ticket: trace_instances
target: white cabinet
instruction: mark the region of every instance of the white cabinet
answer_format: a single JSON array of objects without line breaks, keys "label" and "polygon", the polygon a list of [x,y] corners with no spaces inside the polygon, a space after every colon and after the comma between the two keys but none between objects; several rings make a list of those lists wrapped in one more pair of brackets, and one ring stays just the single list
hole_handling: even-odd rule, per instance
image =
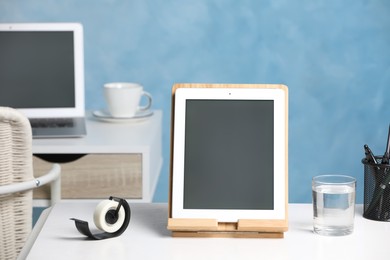
[{"label": "white cabinet", "polygon": [[[33,139],[34,175],[38,176],[51,167],[52,162],[59,162],[62,169],[62,199],[103,199],[112,196],[123,197],[130,201],[151,202],[162,166],[162,114],[161,110],[154,110],[152,116],[141,121],[115,122],[103,122],[93,117],[91,113],[87,113],[87,137],[80,138]],[[49,199],[48,187],[43,187],[34,192],[34,199]]]}]

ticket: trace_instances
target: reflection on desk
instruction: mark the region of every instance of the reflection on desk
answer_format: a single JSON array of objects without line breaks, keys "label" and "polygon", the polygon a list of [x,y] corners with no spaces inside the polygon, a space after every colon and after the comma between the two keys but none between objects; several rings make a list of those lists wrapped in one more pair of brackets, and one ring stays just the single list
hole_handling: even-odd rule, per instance
[{"label": "reflection on desk", "polygon": [[[314,234],[312,230],[312,204],[289,204],[289,231],[285,233],[285,239],[199,238],[172,238],[170,232],[166,229],[167,223],[167,204],[161,204],[137,203],[131,204],[132,216],[129,227],[121,236],[111,239],[96,241],[87,240],[76,229],[73,221],[68,220],[73,217],[89,221],[91,229],[95,228],[93,221],[93,213],[97,204],[92,201],[65,201],[57,204],[52,208],[29,254],[27,259],[119,259],[251,259],[355,259],[387,259],[386,252],[390,229],[390,223],[367,220],[362,217],[362,205],[356,207],[355,228],[353,235],[339,237],[327,237]],[[93,232],[97,232],[96,228]]]}]

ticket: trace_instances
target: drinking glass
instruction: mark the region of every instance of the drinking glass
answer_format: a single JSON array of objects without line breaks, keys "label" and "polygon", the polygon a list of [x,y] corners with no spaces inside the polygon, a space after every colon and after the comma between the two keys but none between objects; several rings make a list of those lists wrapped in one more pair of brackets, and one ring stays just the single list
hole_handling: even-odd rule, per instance
[{"label": "drinking glass", "polygon": [[321,235],[335,236],[339,236],[351,234],[353,231],[354,226],[355,204],[356,178],[344,175],[321,175],[313,177],[312,182],[313,212],[313,224],[314,232]]}]

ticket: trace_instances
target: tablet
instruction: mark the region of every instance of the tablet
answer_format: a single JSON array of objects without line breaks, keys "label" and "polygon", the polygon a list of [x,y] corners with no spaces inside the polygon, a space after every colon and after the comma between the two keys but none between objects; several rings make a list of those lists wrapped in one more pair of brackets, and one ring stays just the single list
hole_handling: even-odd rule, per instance
[{"label": "tablet", "polygon": [[174,90],[172,159],[171,214],[171,218],[200,219],[215,219],[219,222],[236,222],[241,219],[280,220],[286,220],[287,188],[287,88],[282,85],[250,85],[229,85],[225,87],[218,85],[218,87],[179,87]]}]

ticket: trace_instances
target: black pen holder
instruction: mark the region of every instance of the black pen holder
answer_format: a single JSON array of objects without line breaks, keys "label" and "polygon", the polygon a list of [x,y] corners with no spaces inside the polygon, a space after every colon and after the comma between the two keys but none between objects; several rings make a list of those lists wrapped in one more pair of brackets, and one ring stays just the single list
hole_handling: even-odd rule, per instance
[{"label": "black pen holder", "polygon": [[375,157],[377,161],[377,164],[369,162],[366,158],[362,159],[362,163],[364,164],[364,206],[363,217],[369,219],[379,221],[390,221],[390,164],[381,164],[381,157]]}]

